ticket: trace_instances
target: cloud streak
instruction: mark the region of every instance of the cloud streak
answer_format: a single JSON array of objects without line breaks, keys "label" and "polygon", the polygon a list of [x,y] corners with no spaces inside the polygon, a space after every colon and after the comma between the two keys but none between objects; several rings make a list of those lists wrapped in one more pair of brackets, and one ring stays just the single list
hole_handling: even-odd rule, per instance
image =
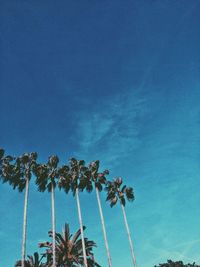
[{"label": "cloud streak", "polygon": [[79,149],[78,154],[83,156],[88,159],[95,158],[103,158],[104,163],[111,165],[118,160],[127,157],[135,149],[140,145],[140,131],[141,121],[147,111],[145,107],[146,98],[142,95],[141,91],[136,91],[130,90],[124,96],[124,93],[116,96],[112,99],[107,99],[103,104],[101,103],[95,110],[84,112],[79,121],[78,125]]}]

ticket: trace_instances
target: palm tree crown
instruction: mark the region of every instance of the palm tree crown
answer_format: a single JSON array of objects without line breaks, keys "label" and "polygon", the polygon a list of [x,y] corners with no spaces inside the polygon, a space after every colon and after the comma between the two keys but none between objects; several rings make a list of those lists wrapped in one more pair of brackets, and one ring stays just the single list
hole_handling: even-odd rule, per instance
[{"label": "palm tree crown", "polygon": [[93,189],[93,185],[100,191],[102,191],[103,187],[103,185],[105,185],[107,180],[105,176],[109,174],[109,172],[110,171],[106,170],[102,172],[99,172],[99,167],[100,163],[99,160],[97,160],[91,162],[88,167],[86,167],[82,168],[83,171],[80,180],[79,188],[81,191],[86,190],[87,192],[91,192]]},{"label": "palm tree crown", "polygon": [[53,155],[54,156],[50,156],[48,161],[47,164],[37,164],[37,167],[35,168],[36,182],[37,186],[38,184],[38,189],[40,192],[44,192],[46,190],[50,193],[53,185],[54,189],[56,187],[56,183],[55,179],[59,177],[59,168],[57,168],[59,162],[59,158],[57,156]]},{"label": "palm tree crown", "polygon": [[75,197],[76,192],[76,189],[79,188],[79,185],[81,177],[84,175],[83,172],[85,169],[85,162],[82,160],[78,160],[74,158],[71,158],[69,162],[69,166],[65,165],[62,166],[58,171],[58,186],[60,190],[62,189],[67,193],[69,193],[69,191],[73,191],[72,192]]},{"label": "palm tree crown", "polygon": [[3,182],[8,182],[13,188],[14,189],[18,188],[19,192],[21,192],[25,189],[26,185],[26,179],[30,180],[36,166],[37,154],[36,152],[33,152],[29,153],[24,153],[24,154],[20,156],[15,158],[11,156],[6,156],[2,158],[1,157],[2,164],[1,162],[2,167],[1,170],[1,175],[3,178]]},{"label": "palm tree crown", "polygon": [[128,187],[125,185],[122,186],[123,182],[122,178],[120,177],[118,177],[114,179],[113,182],[108,181],[106,185],[105,189],[107,192],[107,196],[106,201],[108,201],[110,202],[110,206],[113,207],[118,201],[119,200],[122,205],[125,206],[126,202],[126,198],[129,201],[133,201],[134,199],[134,194],[133,189],[132,187]]},{"label": "palm tree crown", "polygon": [[[44,257],[42,254],[41,258],[37,252],[35,252],[33,256],[28,255],[27,258],[28,258],[25,262],[25,267],[46,267],[46,264],[42,263],[42,260]],[[22,265],[22,263],[20,259],[19,261],[17,261],[14,267],[21,267]]]},{"label": "palm tree crown", "polygon": [[70,170],[69,166],[65,165],[64,165],[58,169],[58,187],[60,190],[63,189],[67,195],[71,188],[71,177]]},{"label": "palm tree crown", "polygon": [[15,173],[15,176],[13,180],[13,188],[14,190],[16,186],[18,188],[19,192],[21,192],[25,189],[26,185],[26,181],[27,179],[30,181],[32,174],[34,171],[36,166],[37,154],[36,152],[31,152],[33,153],[25,153],[21,156],[16,158],[14,173]]},{"label": "palm tree crown", "polygon": [[[82,245],[80,237],[81,233],[80,228],[74,235],[70,234],[69,224],[65,224],[65,230],[64,228],[62,234],[56,233],[56,258],[57,266],[60,267],[71,267],[84,266],[84,261],[83,256]],[[100,267],[100,265],[96,263],[94,259],[94,255],[92,251],[95,246],[96,248],[96,244],[92,241],[88,240],[88,238],[85,238],[85,244],[87,255],[88,267]],[[50,242],[44,242],[39,244],[40,249],[41,247],[46,248],[46,250],[44,254],[42,254],[46,257],[47,261],[47,266],[51,266],[52,262],[52,243]],[[49,231],[49,237],[52,237],[52,231]],[[84,227],[85,231],[86,227]]]},{"label": "palm tree crown", "polygon": [[76,192],[77,187],[79,189],[81,189],[81,181],[85,179],[86,171],[87,171],[87,167],[85,165],[85,161],[83,160],[78,160],[74,158],[71,158],[70,162],[70,166],[71,184],[71,189],[73,193],[74,196]]}]

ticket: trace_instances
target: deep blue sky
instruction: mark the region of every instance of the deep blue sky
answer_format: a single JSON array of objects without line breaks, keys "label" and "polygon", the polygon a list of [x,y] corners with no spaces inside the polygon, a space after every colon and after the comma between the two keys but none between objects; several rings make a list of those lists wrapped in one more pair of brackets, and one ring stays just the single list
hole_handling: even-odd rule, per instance
[{"label": "deep blue sky", "polygon": [[[0,146],[4,147],[8,153],[18,155],[23,152],[38,151],[40,161],[46,161],[49,155],[57,153],[64,163],[71,155],[88,160],[100,159],[103,167],[111,170],[110,178],[121,175],[127,183],[135,188],[136,202],[127,205],[127,213],[133,238],[138,267],[150,267],[169,258],[200,263],[200,214],[199,210],[200,196],[200,67],[200,0],[194,0],[148,0],[73,0],[61,1],[0,0],[0,7],[0,122]],[[8,185],[0,185],[0,267],[12,267],[16,259],[21,258],[21,247],[23,204],[24,195],[11,190]],[[27,250],[29,255],[37,249],[37,242],[47,238],[47,232],[51,226],[50,194],[39,194],[32,183],[30,194],[28,221]],[[110,209],[104,202],[105,194],[102,198],[113,267],[132,267],[127,238],[120,208]],[[95,195],[81,195],[84,223],[87,227],[87,236],[97,242],[96,257],[103,267],[107,266],[107,262]],[[66,221],[70,223],[72,232],[78,228],[77,210],[73,197],[62,194],[56,194],[57,229],[59,232]]]}]

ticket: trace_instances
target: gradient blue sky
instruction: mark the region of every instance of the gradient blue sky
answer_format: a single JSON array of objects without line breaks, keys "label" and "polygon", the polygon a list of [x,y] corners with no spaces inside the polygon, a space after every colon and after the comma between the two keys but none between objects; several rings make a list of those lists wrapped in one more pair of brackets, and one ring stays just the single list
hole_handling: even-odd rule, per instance
[{"label": "gradient blue sky", "polygon": [[[120,174],[127,183],[135,188],[136,202],[127,205],[127,212],[139,267],[150,267],[169,258],[200,263],[200,213],[199,209],[200,197],[200,42],[200,0],[113,0],[62,0],[58,1],[0,0],[0,102],[0,146],[4,147],[8,153],[18,155],[23,152],[38,151],[40,161],[46,161],[49,155],[57,153],[63,163],[72,156],[89,160],[100,159],[103,167],[111,170],[110,179]],[[21,255],[21,247],[23,204],[24,195],[11,190],[8,185],[0,185],[0,267],[11,267]],[[32,183],[31,187],[28,218],[27,253],[30,254],[37,250],[37,242],[47,239],[47,232],[51,226],[51,203],[49,194],[39,194]],[[128,244],[120,207],[111,210],[103,201],[103,207],[112,259],[114,267],[132,267]],[[97,242],[96,257],[100,264],[105,267],[107,263],[96,200],[94,193],[81,195],[81,200],[84,223],[87,227],[86,235]],[[59,232],[66,221],[70,223],[72,232],[78,228],[77,209],[73,197],[56,193],[56,204],[57,228]],[[102,200],[106,197],[103,193]]]}]

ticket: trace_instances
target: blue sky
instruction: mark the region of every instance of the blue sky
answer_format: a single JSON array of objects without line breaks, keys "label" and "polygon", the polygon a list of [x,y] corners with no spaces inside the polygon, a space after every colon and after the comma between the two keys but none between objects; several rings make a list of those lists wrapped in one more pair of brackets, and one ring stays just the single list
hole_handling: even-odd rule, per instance
[{"label": "blue sky", "polygon": [[[200,214],[199,210],[200,196],[199,192],[200,184],[200,102],[200,22],[199,18],[200,0],[167,1],[123,0],[30,1],[2,0],[0,4],[0,51],[1,55],[0,68],[0,146],[4,147],[8,153],[18,155],[26,151],[37,151],[41,162],[46,161],[49,155],[57,153],[63,163],[72,156],[87,160],[100,159],[102,167],[110,170],[109,179],[121,175],[126,183],[134,187],[136,199],[133,204],[128,204],[126,209],[134,244],[138,267],[149,267],[169,259],[200,263]],[[21,247],[23,204],[24,195],[10,189],[8,185],[0,185],[0,267],[13,266],[15,261],[21,257]],[[31,186],[28,218],[27,253],[30,254],[37,250],[37,242],[47,239],[47,232],[51,226],[51,208],[50,195],[38,193],[32,182]],[[113,267],[128,267],[132,266],[129,248],[120,207],[116,207],[112,210],[104,203],[105,195],[101,194]],[[81,203],[84,223],[87,227],[86,235],[97,242],[96,257],[101,266],[107,266],[107,262],[96,199],[94,194],[81,194]],[[57,230],[60,231],[65,222],[70,222],[72,233],[78,229],[77,207],[73,197],[56,192],[56,210]]]}]

